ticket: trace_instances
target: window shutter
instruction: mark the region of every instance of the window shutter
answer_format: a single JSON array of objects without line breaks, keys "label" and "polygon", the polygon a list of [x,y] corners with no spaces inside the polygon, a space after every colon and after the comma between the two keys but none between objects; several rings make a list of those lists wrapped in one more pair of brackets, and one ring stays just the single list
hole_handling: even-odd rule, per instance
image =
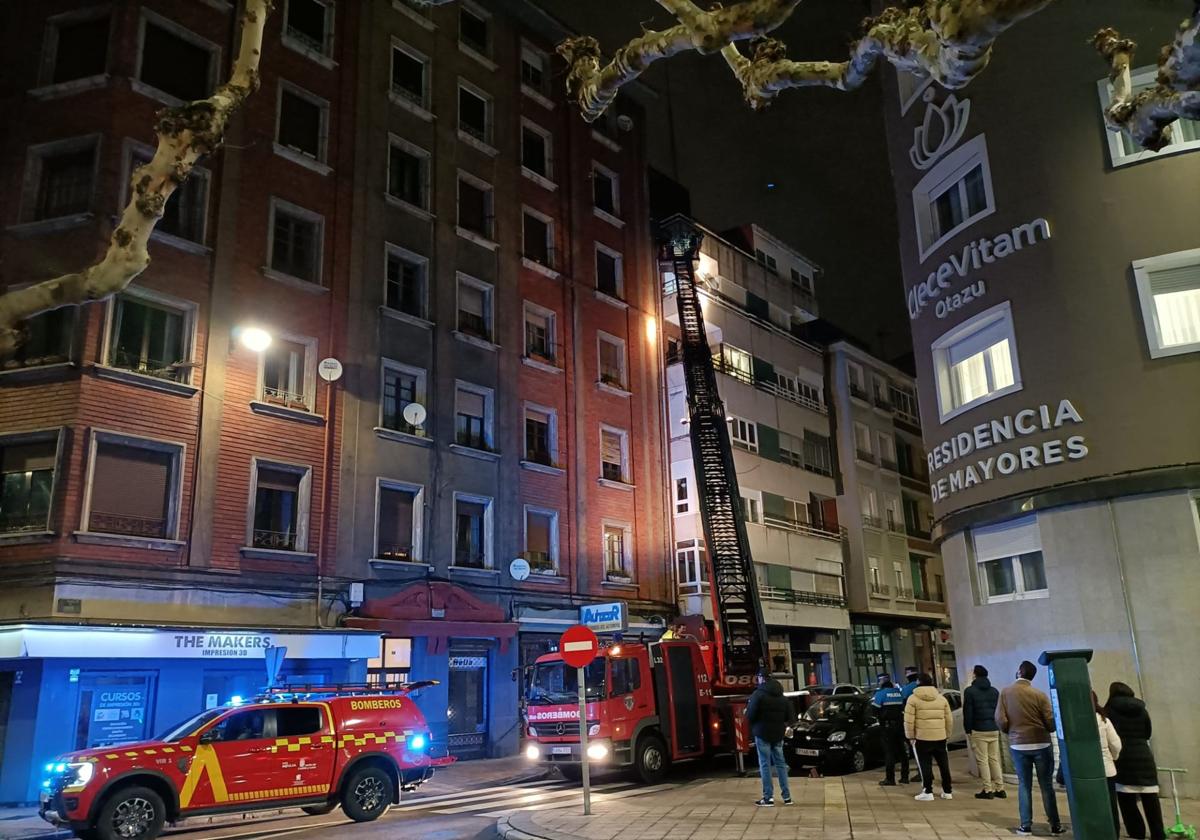
[{"label": "window shutter", "polygon": [[775,369],[771,362],[752,356],[753,373],[754,377],[757,382],[765,382],[771,384],[775,384]]},{"label": "window shutter", "polygon": [[466,313],[480,317],[484,317],[484,292],[473,286],[462,284],[459,288],[459,308]]},{"label": "window shutter", "polygon": [[382,545],[401,546],[411,546],[413,529],[413,516],[414,494],[409,491],[390,489],[382,489],[380,496],[379,525],[379,541]]},{"label": "window shutter", "polygon": [[93,513],[165,521],[169,510],[168,494],[175,453],[108,442],[98,442],[91,491],[91,509]]},{"label": "window shutter", "polygon": [[457,413],[474,417],[483,417],[485,414],[485,397],[481,394],[469,391],[459,390],[457,396]]},{"label": "window shutter", "polygon": [[767,581],[769,586],[787,590],[792,588],[792,569],[786,566],[771,564],[766,566],[767,574]]},{"label": "window shutter", "polygon": [[544,514],[529,513],[527,517],[526,530],[526,548],[530,552],[550,553],[550,517]]},{"label": "window shutter", "polygon": [[57,439],[24,443],[6,444],[0,451],[0,473],[9,474],[54,469],[57,451]]},{"label": "window shutter", "polygon": [[1001,318],[964,337],[947,348],[948,363],[952,366],[980,353],[992,346],[1007,338],[1007,318]]},{"label": "window shutter", "polygon": [[775,519],[786,520],[790,518],[789,505],[784,497],[764,491],[762,494],[762,503],[764,516]]},{"label": "window shutter", "polygon": [[608,432],[602,432],[602,461],[617,464],[622,464],[621,440],[620,436],[614,433]]},{"label": "window shutter", "polygon": [[1015,556],[1027,553],[1041,551],[1041,541],[1036,516],[1033,516],[976,529],[972,533],[976,554],[976,558],[979,562]]},{"label": "window shutter", "polygon": [[775,461],[780,461],[779,431],[764,424],[758,424],[757,431],[758,452],[760,456]]},{"label": "window shutter", "polygon": [[767,300],[756,295],[750,292],[746,292],[746,309],[753,315],[763,320],[769,320],[769,304]]},{"label": "window shutter", "polygon": [[1167,269],[1156,270],[1147,272],[1151,292],[1155,295],[1173,293],[1200,289],[1200,263]]}]

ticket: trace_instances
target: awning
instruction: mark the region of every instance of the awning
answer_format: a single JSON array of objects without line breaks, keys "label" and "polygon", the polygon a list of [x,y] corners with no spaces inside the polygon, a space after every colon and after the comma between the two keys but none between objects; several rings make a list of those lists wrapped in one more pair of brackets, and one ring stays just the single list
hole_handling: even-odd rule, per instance
[{"label": "awning", "polygon": [[348,627],[369,630],[389,636],[426,639],[427,651],[432,654],[446,652],[450,638],[497,639],[501,652],[507,652],[510,641],[517,635],[517,624],[507,620],[503,609],[497,605],[486,603],[462,587],[444,581],[423,581],[409,586],[390,596],[365,601],[357,616],[343,617],[343,624]]}]

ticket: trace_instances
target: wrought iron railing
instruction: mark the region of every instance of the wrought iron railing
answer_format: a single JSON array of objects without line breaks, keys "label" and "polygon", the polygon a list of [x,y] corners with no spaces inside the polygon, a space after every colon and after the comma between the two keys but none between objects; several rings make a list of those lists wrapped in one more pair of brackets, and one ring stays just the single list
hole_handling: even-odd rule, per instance
[{"label": "wrought iron railing", "polygon": [[89,530],[104,533],[153,538],[162,538],[166,536],[167,523],[166,519],[100,512],[92,510],[89,517]]},{"label": "wrought iron railing", "polygon": [[0,533],[8,534],[47,530],[48,524],[48,511],[31,513],[25,512],[6,512],[0,513]]},{"label": "wrought iron railing", "polygon": [[413,561],[412,547],[411,543],[400,544],[388,543],[380,543],[377,548],[376,555],[378,559],[409,562]]},{"label": "wrought iron railing", "polygon": [[304,393],[291,392],[285,389],[264,386],[263,391],[263,398],[265,402],[282,405],[291,408],[303,410],[308,410],[306,399]]},{"label": "wrought iron railing", "polygon": [[884,597],[890,596],[890,586],[881,583],[869,582],[869,590],[871,594]]},{"label": "wrought iron railing", "polygon": [[260,529],[254,529],[252,533],[252,546],[256,548],[289,551],[295,551],[297,546],[297,537],[296,532],[291,530],[279,531]]},{"label": "wrought iron railing", "polygon": [[844,607],[846,603],[845,595],[838,595],[760,585],[757,589],[764,600],[816,606]]},{"label": "wrought iron railing", "polygon": [[135,372],[157,378],[175,381],[181,380],[186,372],[187,368],[181,361],[171,361],[148,358],[144,358],[139,354],[115,348],[111,354],[110,364],[114,367]]},{"label": "wrought iron railing", "polygon": [[763,523],[767,526],[803,535],[832,540],[840,540],[842,535],[840,529],[819,523],[802,522],[797,520],[770,516],[763,516]]},{"label": "wrought iron railing", "polygon": [[903,600],[914,600],[914,592],[911,588],[903,587],[896,587],[896,598]]},{"label": "wrought iron railing", "polygon": [[882,529],[882,520],[877,516],[869,514],[862,514],[862,521],[865,526],[877,529]]}]

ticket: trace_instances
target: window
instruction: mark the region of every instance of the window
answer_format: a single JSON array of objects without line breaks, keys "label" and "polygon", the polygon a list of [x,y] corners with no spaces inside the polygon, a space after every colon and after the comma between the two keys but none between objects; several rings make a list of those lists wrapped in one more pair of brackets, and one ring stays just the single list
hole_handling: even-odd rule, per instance
[{"label": "window", "polygon": [[[177,186],[165,204],[163,215],[155,227],[154,234],[166,234],[203,245],[206,238],[207,204],[210,179],[210,173],[206,168],[196,166],[187,180]],[[133,171],[151,161],[154,152],[147,146],[128,142],[128,174],[123,180],[126,186],[124,198],[127,199],[128,187]]]},{"label": "window", "polygon": [[872,447],[871,431],[866,425],[856,422],[854,425],[856,454],[859,459],[874,463],[874,453]]},{"label": "window", "polygon": [[910,578],[908,573],[901,562],[893,562],[893,569],[895,584],[895,593],[898,598],[911,598],[913,593],[909,585]]},{"label": "window", "polygon": [[372,684],[392,684],[408,682],[411,663],[412,640],[407,638],[382,638],[380,656],[367,659],[367,683]]},{"label": "window", "polygon": [[598,347],[599,381],[604,384],[622,389],[627,388],[625,342],[619,338],[603,332],[598,332]]},{"label": "window", "polygon": [[548,61],[547,54],[523,42],[521,52],[521,81],[522,87],[539,94],[546,94],[548,87],[548,74],[546,69]]},{"label": "window", "polygon": [[740,496],[742,511],[744,521],[748,524],[761,524],[762,520],[761,513],[761,499],[758,497],[744,494]]},{"label": "window", "polygon": [[[1148,159],[1155,159],[1169,154],[1200,149],[1200,121],[1180,119],[1170,124],[1170,138],[1168,144],[1157,152],[1147,151],[1136,144],[1125,129],[1117,133],[1105,129],[1112,165],[1116,167]],[[1135,95],[1157,84],[1158,65],[1150,65],[1131,70],[1131,92]],[[1098,82],[1101,109],[1104,113],[1112,106],[1112,82],[1106,77]]]},{"label": "window", "polygon": [[610,657],[611,681],[611,697],[617,697],[633,693],[640,687],[640,673],[637,660],[632,658],[618,659]]},{"label": "window", "polygon": [[529,563],[532,573],[556,575],[558,562],[558,513],[554,511],[527,507],[525,509],[525,546],[524,557]]},{"label": "window", "polygon": [[851,395],[862,399],[866,399],[865,377],[863,369],[859,364],[847,361],[847,368],[848,384]]},{"label": "window", "polygon": [[266,738],[266,717],[275,710],[254,709],[235,713],[224,719],[212,729],[214,739],[221,742],[258,740]]},{"label": "window", "polygon": [[527,207],[523,211],[523,258],[548,268],[553,268],[555,264],[554,243],[554,229],[552,220],[547,216]]},{"label": "window", "polygon": [[593,197],[595,209],[614,217],[618,215],[619,209],[618,177],[616,173],[596,163],[593,163],[592,177],[593,183]]},{"label": "window", "polygon": [[491,144],[492,122],[492,99],[485,93],[461,80],[459,80],[459,131],[486,144]]},{"label": "window", "polygon": [[910,572],[912,583],[912,588],[915,598],[919,600],[930,600],[931,591],[928,584],[927,561],[924,556],[910,552],[909,556]]},{"label": "window", "polygon": [[277,136],[279,146],[319,162],[325,162],[328,112],[328,102],[286,82],[281,82],[279,90]]},{"label": "window", "polygon": [[556,363],[555,316],[552,311],[526,302],[524,314],[525,324],[525,357],[552,364]]},{"label": "window", "polygon": [[630,530],[628,526],[615,524],[603,524],[603,547],[606,575],[607,579],[628,582],[632,577],[632,559],[630,553]]},{"label": "window", "polygon": [[460,172],[458,184],[458,226],[468,232],[488,240],[493,237],[493,194],[492,187],[486,183]]},{"label": "window", "polygon": [[1200,351],[1200,248],[1136,261],[1132,263],[1151,357],[1155,358]]},{"label": "window", "polygon": [[899,498],[889,494],[886,498],[885,516],[888,529],[897,532],[904,532],[904,519]]},{"label": "window", "polygon": [[457,313],[457,329],[463,334],[491,342],[493,333],[493,308],[492,304],[493,286],[464,274],[458,273]]},{"label": "window", "polygon": [[881,465],[892,470],[896,470],[896,461],[895,442],[892,436],[884,433],[879,433],[878,438],[878,451]]},{"label": "window", "polygon": [[551,135],[543,129],[523,119],[521,131],[522,144],[521,148],[523,169],[527,172],[548,180],[553,177],[551,149],[552,145]]},{"label": "window", "polygon": [[757,262],[765,267],[767,271],[773,274],[778,274],[777,262],[775,257],[766,253],[760,249],[756,249],[755,254]]},{"label": "window", "polygon": [[752,452],[758,452],[757,429],[756,423],[737,417],[729,417],[732,444],[736,447],[742,448]]},{"label": "window", "polygon": [[797,467],[804,467],[804,444],[802,439],[794,435],[784,432],[779,432],[779,438],[780,460],[784,463]]},{"label": "window", "polygon": [[625,431],[601,426],[600,434],[602,478],[608,481],[624,483],[628,483],[628,448],[627,435]]},{"label": "window", "polygon": [[982,598],[987,603],[1034,598],[1048,597],[1048,592],[1039,530],[1036,515],[973,530],[972,536],[979,573],[979,585]]},{"label": "window", "polygon": [[270,252],[270,269],[286,276],[317,284],[322,283],[323,217],[280,199],[274,198],[271,205]]},{"label": "window", "polygon": [[754,381],[753,372],[753,358],[750,353],[730,345],[721,344],[721,371],[745,383],[749,384]]},{"label": "window", "polygon": [[386,246],[385,265],[385,307],[423,320],[426,316],[426,295],[428,264],[427,258],[390,244]]},{"label": "window", "polygon": [[913,189],[913,203],[919,242],[920,257],[922,261],[951,237],[994,211],[994,200],[984,134],[979,136],[962,144],[933,167]]},{"label": "window", "polygon": [[302,736],[320,732],[323,728],[320,708],[315,706],[279,705],[274,711],[276,719],[276,737],[289,737]]},{"label": "window", "polygon": [[30,147],[28,154],[24,220],[32,222],[88,213],[91,209],[97,162],[98,140],[94,135],[53,142]]},{"label": "window", "polygon": [[460,3],[459,14],[459,43],[482,56],[490,56],[490,30],[488,17],[479,9]]},{"label": "window", "polygon": [[421,541],[423,506],[423,488],[417,485],[380,480],[378,487],[378,511],[376,531],[375,559],[408,562],[419,562],[421,557]]},{"label": "window", "polygon": [[302,411],[310,411],[314,386],[312,367],[315,363],[315,342],[281,336],[276,336],[269,347],[260,354],[261,359],[262,401]]},{"label": "window", "polygon": [[386,429],[416,436],[425,436],[426,432],[424,424],[420,426],[410,424],[404,417],[404,409],[409,405],[415,403],[423,405],[426,399],[426,374],[424,370],[384,359],[382,366],[381,426]]},{"label": "window", "polygon": [[408,142],[393,136],[389,143],[388,185],[387,190],[389,196],[421,210],[429,210],[429,183],[430,157],[428,152]]},{"label": "window", "polygon": [[552,409],[537,406],[527,405],[525,409],[525,448],[524,457],[526,461],[547,466],[554,466],[556,462],[557,445],[556,436],[556,415]]},{"label": "window", "polygon": [[144,10],[142,16],[140,52],[137,79],[141,84],[172,99],[186,102],[207,98],[214,90],[218,50],[216,46],[175,23]]},{"label": "window", "polygon": [[250,545],[254,548],[283,551],[302,552],[307,548],[307,524],[310,468],[270,463],[255,459],[254,505]]},{"label": "window", "polygon": [[863,524],[869,527],[876,528],[882,528],[882,522],[879,515],[879,508],[877,495],[875,489],[869,487],[863,489],[861,499],[863,515]]},{"label": "window", "polygon": [[47,21],[43,55],[42,84],[59,84],[88,78],[105,74],[107,67],[107,56],[110,33],[110,16],[103,10],[89,10],[54,16]]},{"label": "window", "polygon": [[391,60],[391,89],[394,94],[421,108],[428,108],[429,84],[429,75],[430,71],[428,58],[407,46],[393,41]]},{"label": "window", "polygon": [[832,476],[832,461],[830,449],[830,441],[828,437],[806,429],[804,433],[803,448],[803,466],[806,470],[827,476]]},{"label": "window", "polygon": [[129,290],[113,298],[107,362],[110,366],[177,382],[188,382],[191,377],[192,307],[160,295],[140,290]]},{"label": "window", "polygon": [[703,540],[695,539],[676,542],[677,578],[681,594],[698,594],[707,588],[709,576],[705,545]]},{"label": "window", "polygon": [[177,531],[181,446],[97,432],[93,436],[91,474],[85,520],[88,532],[154,539],[174,539]]},{"label": "window", "polygon": [[491,389],[460,382],[456,386],[455,405],[455,416],[456,442],[460,445],[475,449],[491,451],[492,447],[492,393]]},{"label": "window", "polygon": [[478,568],[491,568],[491,556],[492,502],[491,498],[471,496],[455,493],[455,548],[454,565],[459,567]]},{"label": "window", "polygon": [[0,356],[0,368],[7,369],[42,366],[66,362],[71,358],[73,334],[77,307],[67,306],[34,315],[24,322],[26,339],[9,354]]},{"label": "window", "polygon": [[685,514],[690,512],[689,482],[687,476],[674,478],[675,491],[674,496],[675,514]]},{"label": "window", "polygon": [[790,275],[793,285],[799,288],[800,291],[806,295],[812,295],[814,290],[813,287],[813,278],[810,274],[802,273],[797,268],[790,268]]},{"label": "window", "polygon": [[622,258],[620,254],[597,243],[596,248],[596,289],[607,296],[620,300],[623,299],[623,281]]},{"label": "window", "polygon": [[301,49],[311,51],[322,56],[332,55],[333,25],[334,6],[331,0],[287,0],[287,4],[284,31],[284,42]]},{"label": "window", "polygon": [[54,481],[58,456],[58,434],[26,436],[0,440],[0,535],[50,531],[49,517],[54,493]]},{"label": "window", "polygon": [[941,420],[946,420],[980,404],[1022,389],[1010,305],[1004,302],[987,310],[959,325],[936,340],[931,347],[933,358]]}]

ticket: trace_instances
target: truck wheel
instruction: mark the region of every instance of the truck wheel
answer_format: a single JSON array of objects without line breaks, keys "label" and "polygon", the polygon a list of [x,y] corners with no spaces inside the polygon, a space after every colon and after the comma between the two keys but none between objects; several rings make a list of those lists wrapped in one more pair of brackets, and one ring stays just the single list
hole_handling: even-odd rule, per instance
[{"label": "truck wheel", "polygon": [[376,766],[368,766],[355,771],[348,780],[343,790],[342,805],[345,814],[351,819],[357,822],[366,822],[375,820],[385,812],[391,804],[393,783],[391,777],[383,768]]},{"label": "truck wheel", "polygon": [[330,813],[337,807],[338,803],[336,801],[318,805],[305,806],[300,809],[305,813],[312,816],[318,816]]},{"label": "truck wheel", "polygon": [[664,742],[656,735],[651,734],[643,736],[638,742],[635,753],[634,764],[635,773],[639,780],[645,784],[650,785],[657,784],[664,776],[668,768],[669,760]]},{"label": "truck wheel", "polygon": [[165,808],[162,798],[153,790],[138,786],[131,786],[117,791],[106,800],[99,811],[95,831],[100,840],[152,840],[158,836],[163,827],[165,819]]}]

